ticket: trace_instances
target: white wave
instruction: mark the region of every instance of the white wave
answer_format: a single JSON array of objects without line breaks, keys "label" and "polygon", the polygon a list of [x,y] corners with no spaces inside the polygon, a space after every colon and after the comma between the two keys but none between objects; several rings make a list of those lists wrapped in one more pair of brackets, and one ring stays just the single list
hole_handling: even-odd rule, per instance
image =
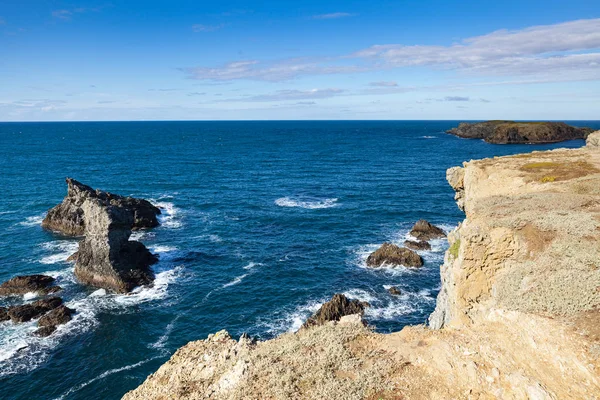
[{"label": "white wave", "polygon": [[418,310],[406,302],[389,302],[386,306],[382,307],[374,307],[372,306],[365,309],[365,318],[373,320],[393,320],[401,316],[408,315]]},{"label": "white wave", "polygon": [[20,225],[28,227],[41,225],[42,222],[46,214],[47,213],[43,213],[34,216],[28,217],[27,216],[26,220],[19,223]]},{"label": "white wave", "polygon": [[242,280],[249,274],[245,274],[235,278],[231,281],[223,285],[222,288],[225,288],[236,285],[242,282]]},{"label": "white wave", "polygon": [[23,299],[24,301],[28,301],[36,298],[40,296],[39,295],[37,292],[28,292],[23,295]]},{"label": "white wave", "polygon": [[135,241],[142,241],[144,240],[155,236],[155,233],[153,232],[148,231],[144,230],[135,230],[137,231],[133,231],[130,237],[130,240]]},{"label": "white wave", "polygon": [[208,236],[208,237],[211,242],[217,243],[222,242],[222,238],[217,235],[213,234],[212,234]]},{"label": "white wave", "polygon": [[283,197],[275,200],[275,204],[281,207],[297,207],[307,209],[321,209],[334,207],[338,206],[337,202],[337,198],[316,199],[306,200],[296,199],[289,197]]},{"label": "white wave", "polygon": [[173,252],[178,250],[178,248],[174,246],[162,245],[154,245],[149,247],[150,251],[154,253],[164,253]]},{"label": "white wave", "polygon": [[257,266],[261,266],[264,264],[260,263],[257,263],[251,262],[244,266],[243,269],[248,270],[250,270]]},{"label": "white wave", "polygon": [[64,262],[73,254],[78,250],[78,241],[68,240],[62,240],[58,241],[54,241],[40,244],[43,248],[54,253],[50,255],[44,257],[39,260],[40,263],[45,264],[55,264],[59,263]]},{"label": "white wave", "polygon": [[352,264],[370,271],[378,271],[387,273],[391,275],[402,275],[415,273],[419,268],[411,268],[399,265],[388,266],[384,264],[380,267],[375,268],[367,266],[366,261],[369,255],[379,248],[382,244],[366,244],[368,245],[363,245],[354,250],[354,257],[352,261],[351,259]]},{"label": "white wave", "polygon": [[183,225],[180,219],[179,210],[173,203],[169,202],[153,202],[153,204],[161,209],[161,213],[158,217],[159,222],[163,227],[171,229],[175,229],[179,228]]},{"label": "white wave", "polygon": [[159,273],[155,275],[155,279],[152,285],[150,286],[137,287],[130,293],[126,295],[114,295],[114,302],[123,305],[129,305],[138,304],[149,301],[162,299],[166,297],[169,284],[175,281],[176,279],[181,273],[183,269],[182,267],[176,267],[176,268]]},{"label": "white wave", "polygon": [[266,321],[260,321],[257,323],[262,329],[267,334],[275,336],[287,332],[295,332],[301,328],[305,321],[319,309],[326,300],[313,300],[303,304],[299,305],[292,310],[284,309],[278,311]]},{"label": "white wave", "polygon": [[373,294],[366,291],[367,290],[359,289],[351,289],[344,292],[343,293],[347,298],[352,299],[356,299],[362,302],[368,302],[369,304],[378,302],[379,301]]},{"label": "white wave", "polygon": [[11,213],[15,213],[17,211],[0,211],[0,215],[11,214]]},{"label": "white wave", "polygon": [[150,348],[160,349],[164,348],[164,347],[172,332],[175,324],[179,318],[180,316],[178,315],[168,324],[165,330],[165,331],[157,341],[149,345]]},{"label": "white wave", "polygon": [[430,136],[424,135],[426,136],[421,136],[421,138],[428,139],[434,139],[438,137],[436,136]]},{"label": "white wave", "polygon": [[161,357],[160,355],[158,356],[152,357],[139,362],[122,367],[114,369],[108,370],[94,378],[79,385],[73,387],[66,392],[62,395],[54,399],[56,400],[62,400],[71,394],[77,392],[87,386],[97,381],[105,378],[113,374],[129,370],[136,368],[149,362]]}]

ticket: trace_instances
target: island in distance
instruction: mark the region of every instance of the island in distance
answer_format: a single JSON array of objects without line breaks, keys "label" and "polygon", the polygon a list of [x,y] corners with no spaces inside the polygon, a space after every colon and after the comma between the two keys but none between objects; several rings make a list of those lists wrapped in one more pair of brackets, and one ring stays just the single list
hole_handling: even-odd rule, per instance
[{"label": "island in distance", "polygon": [[463,138],[472,139],[482,139],[488,143],[497,144],[531,144],[552,143],[577,139],[586,139],[589,134],[593,132],[593,129],[585,127],[574,127],[562,122],[521,122],[498,120],[473,123],[460,123],[458,127],[448,130],[447,133]]}]

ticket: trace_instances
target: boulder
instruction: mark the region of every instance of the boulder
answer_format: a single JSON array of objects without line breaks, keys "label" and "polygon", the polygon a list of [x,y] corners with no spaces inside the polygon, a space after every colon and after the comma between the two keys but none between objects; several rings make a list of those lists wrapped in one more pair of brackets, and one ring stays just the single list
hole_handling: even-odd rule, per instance
[{"label": "boulder", "polygon": [[0,307],[0,322],[10,320],[10,316],[8,314],[8,309],[5,307]]},{"label": "boulder", "polygon": [[580,139],[585,139],[593,130],[589,128],[580,128],[571,126],[561,122],[525,122],[505,121],[500,120],[496,121],[489,121],[477,123],[460,123],[458,127],[448,130],[447,133],[463,138],[474,139],[482,139],[489,143],[502,144],[517,144],[521,143],[526,144],[553,143],[567,140]]},{"label": "boulder", "polygon": [[56,331],[57,327],[55,326],[45,326],[40,328],[38,328],[33,334],[41,337],[47,337],[49,336]]},{"label": "boulder", "polygon": [[446,233],[442,229],[431,224],[425,220],[420,220],[415,223],[409,234],[414,237],[420,241],[428,241],[432,239],[441,238],[446,237]]},{"label": "boulder", "polygon": [[85,222],[83,205],[91,200],[95,200],[106,206],[110,206],[118,208],[129,214],[131,222],[130,229],[150,228],[158,226],[159,223],[157,217],[161,213],[160,209],[146,200],[122,196],[99,190],[95,190],[90,187],[70,178],[66,178],[67,186],[67,196],[63,199],[62,203],[49,210],[42,223],[42,227],[71,236],[80,236],[84,234],[85,230]]},{"label": "boulder", "polygon": [[393,286],[388,289],[388,292],[393,295],[401,295],[401,292],[397,287]]},{"label": "boulder", "polygon": [[421,267],[423,264],[423,259],[415,252],[406,248],[402,248],[390,243],[384,243],[380,248],[367,257],[366,264],[370,267],[380,267],[384,265],[391,266],[395,266],[402,265],[406,267]]},{"label": "boulder", "polygon": [[62,289],[58,286],[53,286],[55,279],[52,277],[44,275],[27,275],[25,276],[16,276],[5,282],[0,285],[0,296],[9,296],[22,295],[31,292],[36,292],[43,295],[57,292]]},{"label": "boulder", "polygon": [[340,321],[341,317],[357,314],[363,316],[365,308],[369,306],[369,304],[358,300],[350,300],[342,294],[335,294],[331,300],[323,304],[318,311],[305,322],[303,326],[304,328],[321,325],[329,321]]},{"label": "boulder", "polygon": [[62,305],[62,299],[58,297],[50,297],[48,298],[39,300],[29,304],[14,306],[9,308],[7,314],[14,323],[19,323],[26,322],[39,317],[51,310],[52,310]]},{"label": "boulder", "polygon": [[44,337],[51,335],[56,329],[58,325],[66,324],[68,322],[72,319],[72,314],[76,311],[69,308],[64,305],[60,305],[49,312],[43,316],[38,320],[38,324],[39,328],[34,334]]},{"label": "boulder", "polygon": [[586,146],[589,148],[596,148],[594,149],[600,148],[600,131],[598,131],[591,133],[587,138],[586,142]]},{"label": "boulder", "polygon": [[90,199],[82,204],[85,232],[85,238],[80,242],[75,261],[75,267],[74,272],[77,279],[84,284],[107,289],[120,293],[130,292],[134,287],[151,283],[155,277],[149,267],[158,260],[142,243],[135,241],[129,241],[131,230],[133,214],[124,208],[107,204],[99,199]]},{"label": "boulder", "polygon": [[414,250],[431,250],[431,246],[428,242],[424,241],[416,241],[408,240],[404,242],[404,246],[407,248]]}]

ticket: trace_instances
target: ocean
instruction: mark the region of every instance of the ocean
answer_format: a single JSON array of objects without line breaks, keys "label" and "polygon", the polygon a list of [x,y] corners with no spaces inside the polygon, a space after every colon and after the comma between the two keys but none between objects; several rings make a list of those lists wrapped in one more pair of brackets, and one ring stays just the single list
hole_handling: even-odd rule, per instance
[{"label": "ocean", "polygon": [[[402,244],[415,221],[424,218],[448,231],[454,228],[464,217],[453,200],[454,193],[445,180],[445,170],[466,160],[562,147],[581,147],[583,140],[544,145],[491,145],[479,140],[460,139],[443,133],[458,123],[451,121],[276,121],[270,122],[154,122],[0,123],[0,282],[19,274],[43,273],[56,277],[66,304],[77,311],[74,319],[48,338],[34,338],[35,322],[16,325],[9,322],[0,323],[0,382],[2,399],[117,399],[140,383],[183,345],[225,328],[235,337],[245,332],[264,340],[296,328],[336,292],[371,303],[364,318],[381,333],[399,330],[407,324],[423,324],[434,307],[440,285],[439,270],[447,245],[445,240],[434,241],[432,251],[420,252],[426,262],[422,269],[395,268],[367,269],[364,262],[368,254],[386,241]],[[117,295],[79,285],[73,277],[73,266],[65,261],[77,248],[77,241],[45,231],[39,225],[46,211],[63,200],[66,193],[65,177],[72,177],[88,185],[119,194],[146,198],[163,209],[160,227],[132,235],[160,256],[154,287],[138,289],[129,295]],[[574,121],[570,124],[600,129],[600,122]],[[391,297],[386,288],[396,285],[403,294]],[[12,304],[15,299],[0,299],[0,306]]]}]

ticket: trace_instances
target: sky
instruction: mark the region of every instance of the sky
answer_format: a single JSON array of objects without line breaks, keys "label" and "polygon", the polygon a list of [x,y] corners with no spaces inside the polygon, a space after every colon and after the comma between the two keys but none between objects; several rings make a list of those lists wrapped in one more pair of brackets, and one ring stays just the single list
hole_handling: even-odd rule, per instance
[{"label": "sky", "polygon": [[320,119],[463,120],[505,119],[530,120],[600,120],[600,0],[515,0],[493,1],[482,0],[310,1],[228,1],[147,0],[107,1],[0,0],[0,121],[186,120],[316,120]]}]

